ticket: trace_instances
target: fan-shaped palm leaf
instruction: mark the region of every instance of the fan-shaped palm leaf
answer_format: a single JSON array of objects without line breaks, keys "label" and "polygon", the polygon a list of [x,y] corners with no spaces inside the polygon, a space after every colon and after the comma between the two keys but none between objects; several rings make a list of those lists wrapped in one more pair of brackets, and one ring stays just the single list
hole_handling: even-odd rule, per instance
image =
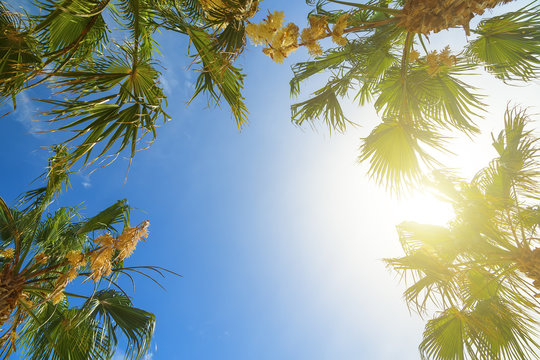
[{"label": "fan-shaped palm leaf", "polygon": [[535,79],[540,65],[540,26],[539,7],[529,6],[518,11],[508,13],[481,21],[476,30],[472,31],[480,36],[469,43],[466,50],[468,55],[477,61],[485,64],[486,69],[502,80],[522,80],[527,81]]}]

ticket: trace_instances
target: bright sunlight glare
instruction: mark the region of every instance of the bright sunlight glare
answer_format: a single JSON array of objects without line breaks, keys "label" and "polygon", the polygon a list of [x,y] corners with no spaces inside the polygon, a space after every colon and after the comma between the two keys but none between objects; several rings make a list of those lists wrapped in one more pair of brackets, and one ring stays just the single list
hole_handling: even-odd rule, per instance
[{"label": "bright sunlight glare", "polygon": [[395,212],[398,218],[402,219],[404,221],[415,221],[421,223],[439,225],[446,225],[454,216],[454,212],[451,204],[443,201],[427,191],[417,191],[406,198],[395,201]]}]

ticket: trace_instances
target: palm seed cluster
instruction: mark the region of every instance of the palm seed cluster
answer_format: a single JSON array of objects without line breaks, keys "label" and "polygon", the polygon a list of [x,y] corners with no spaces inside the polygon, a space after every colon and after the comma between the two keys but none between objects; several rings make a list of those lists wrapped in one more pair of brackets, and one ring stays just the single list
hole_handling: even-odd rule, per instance
[{"label": "palm seed cluster", "polygon": [[[205,12],[205,16],[210,20],[219,20],[220,24],[220,27],[224,27],[234,20],[245,20],[253,17],[257,13],[259,2],[258,0],[253,0],[247,1],[241,6],[235,3],[235,6],[231,6],[222,0],[200,0],[200,4]],[[221,12],[230,21],[225,21],[219,16],[214,16]]]},{"label": "palm seed cluster", "polygon": [[472,18],[477,15],[482,15],[486,9],[491,9],[498,5],[513,1],[511,0],[407,0],[404,5],[401,12],[399,25],[406,29],[408,32],[424,34],[426,35],[432,32],[437,32],[447,29],[462,26],[469,35],[469,23]]}]

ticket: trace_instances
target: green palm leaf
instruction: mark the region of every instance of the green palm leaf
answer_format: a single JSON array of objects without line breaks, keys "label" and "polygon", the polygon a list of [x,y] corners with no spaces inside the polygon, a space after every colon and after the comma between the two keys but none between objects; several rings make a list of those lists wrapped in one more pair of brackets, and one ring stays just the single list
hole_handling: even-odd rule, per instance
[{"label": "green palm leaf", "polygon": [[139,359],[147,352],[153,334],[155,323],[155,316],[149,312],[133,307],[130,299],[123,295],[111,290],[104,290],[99,292],[85,303],[82,308],[83,313],[88,311],[89,315],[93,320],[102,325],[100,326],[104,335],[101,342],[103,347],[112,348],[116,345],[116,338],[115,334],[120,330],[124,335],[127,341],[126,350],[126,358]]},{"label": "green palm leaf", "polygon": [[476,61],[483,63],[488,71],[503,80],[517,80],[529,81],[535,78],[540,65],[540,26],[539,7],[527,7],[518,11],[505,14],[481,21],[474,33],[479,34],[478,38],[470,42],[466,50],[468,55]]},{"label": "green palm leaf", "polygon": [[[125,200],[119,201],[93,217],[84,219],[76,207],[61,207],[53,213],[45,213],[49,202],[35,203],[22,210],[11,208],[0,198],[0,266],[2,270],[2,290],[0,298],[0,358],[6,359],[15,353],[22,358],[35,360],[74,359],[80,360],[111,359],[117,348],[122,348],[126,359],[143,359],[149,347],[155,324],[155,315],[134,306],[130,297],[115,281],[121,276],[126,275],[134,282],[130,272],[140,274],[159,284],[149,273],[154,271],[159,275],[169,271],[160,267],[140,266],[123,267],[124,263],[139,241],[147,237],[148,222],[144,221],[136,227],[129,227],[129,207]],[[94,290],[90,296],[69,292],[70,282],[78,277],[94,280]],[[49,199],[54,195],[47,193],[48,189],[55,191],[53,187],[46,187],[44,198]],[[115,228],[116,224],[122,224],[122,232]],[[110,285],[114,286],[119,290],[111,290]]]},{"label": "green palm leaf", "polygon": [[465,345],[467,341],[466,327],[467,323],[467,315],[452,307],[446,310],[439,316],[429,321],[426,325],[424,333],[424,339],[419,347],[422,359],[445,360],[465,360]]},{"label": "green palm leaf", "polygon": [[8,98],[12,97],[15,103],[15,96],[23,87],[26,81],[27,74],[40,67],[42,61],[38,42],[34,35],[26,32],[28,24],[24,20],[22,16],[8,10],[4,4],[0,2],[0,105]]},{"label": "green palm leaf", "polygon": [[422,166],[431,166],[438,163],[426,151],[423,147],[427,146],[441,150],[445,139],[429,128],[420,128],[395,119],[386,119],[373,130],[363,141],[360,151],[359,161],[369,160],[370,165],[368,174],[380,184],[386,183],[387,189],[398,193],[418,182],[422,176]]},{"label": "green palm leaf", "polygon": [[[313,98],[293,105],[291,107],[292,121],[299,126],[306,122],[313,122],[318,118],[322,116],[330,131],[334,130],[340,132],[344,132],[347,125],[354,124],[345,117],[337,96],[336,92],[342,92],[348,88],[348,84],[333,83],[335,84],[329,84],[323,88],[316,91]],[[343,89],[339,89],[340,85],[345,85]]]},{"label": "green palm leaf", "polygon": [[408,306],[422,313],[435,306],[439,311],[435,317],[427,322],[419,349],[423,358],[436,360],[459,359],[535,359],[539,357],[540,346],[537,342],[537,326],[540,304],[536,298],[540,284],[540,274],[536,270],[536,257],[539,247],[536,207],[527,205],[531,201],[537,202],[537,195],[532,191],[537,185],[537,139],[526,127],[528,115],[517,108],[505,112],[505,127],[494,140],[494,146],[499,156],[469,182],[441,173],[434,177],[440,191],[454,206],[456,217],[445,227],[406,222],[400,225],[398,231],[405,256],[385,260],[388,266],[396,270],[409,286],[403,293]]},{"label": "green palm leaf", "polygon": [[470,66],[456,66],[445,69],[441,68],[437,74],[431,75],[427,72],[427,67],[421,65],[412,67],[403,82],[401,67],[394,67],[387,72],[385,77],[377,87],[376,92],[380,94],[374,104],[375,108],[381,113],[383,117],[399,114],[407,114],[415,119],[439,125],[444,128],[455,128],[466,133],[474,133],[478,131],[472,120],[471,115],[478,115],[473,111],[481,111],[483,105],[478,96],[470,91],[472,88],[456,77],[470,70]]},{"label": "green palm leaf", "polygon": [[229,106],[238,128],[241,129],[243,125],[247,123],[247,109],[244,103],[241,93],[243,86],[243,80],[244,76],[239,69],[233,66],[229,59],[216,49],[214,41],[210,35],[201,29],[194,27],[188,27],[187,32],[197,52],[197,56],[202,67],[201,72],[196,81],[193,99],[200,93],[207,93],[213,99],[216,104],[220,103],[222,96]]}]

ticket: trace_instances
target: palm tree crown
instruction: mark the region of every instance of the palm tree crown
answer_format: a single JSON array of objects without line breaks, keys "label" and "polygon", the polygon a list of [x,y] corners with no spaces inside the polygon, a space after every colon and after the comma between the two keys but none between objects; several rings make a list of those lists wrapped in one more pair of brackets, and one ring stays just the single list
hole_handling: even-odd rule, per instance
[{"label": "palm tree crown", "polygon": [[[46,186],[27,193],[23,198],[19,208],[10,208],[0,197],[0,329],[0,358],[7,359],[16,351],[25,358],[38,360],[63,359],[111,359],[121,338],[126,358],[141,359],[147,351],[153,334],[155,319],[153,314],[135,307],[127,294],[116,282],[120,275],[130,276],[129,272],[143,273],[147,270],[160,272],[160,267],[125,267],[124,261],[133,251],[138,242],[147,236],[148,221],[132,228],[129,224],[129,208],[125,200],[119,201],[93,217],[84,219],[75,207],[61,207],[53,213],[46,214],[47,207],[55,193],[67,180],[66,168],[60,166],[69,155],[65,148],[59,146],[55,156],[51,159]],[[68,284],[78,278],[92,284],[85,295],[83,290],[73,293]],[[123,225],[122,232],[115,229],[118,224]],[[81,284],[72,289],[85,289]]]},{"label": "palm tree crown", "polygon": [[[309,26],[300,31],[295,24],[283,25],[283,13],[275,12],[257,26],[248,26],[248,36],[257,44],[265,44],[264,52],[279,62],[291,52],[304,45],[315,59],[293,65],[294,75],[290,82],[291,95],[299,96],[302,82],[321,73],[329,74],[328,82],[308,99],[292,105],[292,121],[299,125],[321,119],[331,131],[344,132],[348,126],[356,124],[345,116],[339,99],[351,95],[360,106],[372,102],[382,120],[362,142],[359,159],[370,163],[369,174],[377,180],[398,193],[421,180],[423,169],[438,164],[428,149],[444,150],[446,130],[456,130],[469,135],[479,132],[474,118],[484,113],[481,94],[463,80],[466,76],[484,69],[503,81],[529,81],[537,78],[540,61],[540,8],[534,2],[516,11],[510,11],[498,16],[482,18],[476,27],[470,28],[469,22],[472,18],[509,0],[478,1],[474,0],[371,0],[364,3],[335,0],[318,3],[308,17]],[[448,47],[430,50],[428,41],[434,32],[462,26],[468,36],[466,46],[455,53]],[[319,41],[329,37],[336,45],[324,52]],[[332,4],[343,5],[344,9],[327,9]]]},{"label": "palm tree crown", "polygon": [[160,65],[156,58],[159,51],[155,36],[161,29],[185,35],[194,49],[192,68],[199,72],[193,97],[206,92],[217,105],[223,98],[229,106],[239,128],[247,122],[247,110],[242,97],[243,80],[244,76],[234,62],[245,46],[245,21],[258,10],[258,0],[45,0],[35,2],[37,7],[21,12],[0,2],[0,105],[11,99],[16,107],[16,95],[22,91],[43,84],[54,90],[54,97],[41,100],[47,107],[47,120],[56,124],[55,130],[64,130],[74,134],[65,142],[73,145],[68,161],[70,166],[81,159],[85,165],[108,154],[113,156],[126,149],[133,158],[139,142],[146,135],[155,140],[157,123],[170,118],[165,110],[166,100],[160,80]]},{"label": "palm tree crown", "polygon": [[538,139],[526,128],[528,117],[525,111],[515,109],[505,112],[505,129],[493,140],[498,156],[487,167],[478,172],[471,182],[440,171],[434,174],[432,184],[442,197],[453,204],[457,217],[445,227],[407,222],[398,225],[398,232],[405,256],[385,260],[389,267],[398,272],[409,286],[404,293],[405,300],[413,309],[424,315],[436,309],[435,316],[427,322],[420,348],[422,358],[439,360],[470,359],[537,359],[540,352],[537,327],[540,313],[540,238],[538,234],[540,222],[538,202],[538,177],[540,170]]}]

